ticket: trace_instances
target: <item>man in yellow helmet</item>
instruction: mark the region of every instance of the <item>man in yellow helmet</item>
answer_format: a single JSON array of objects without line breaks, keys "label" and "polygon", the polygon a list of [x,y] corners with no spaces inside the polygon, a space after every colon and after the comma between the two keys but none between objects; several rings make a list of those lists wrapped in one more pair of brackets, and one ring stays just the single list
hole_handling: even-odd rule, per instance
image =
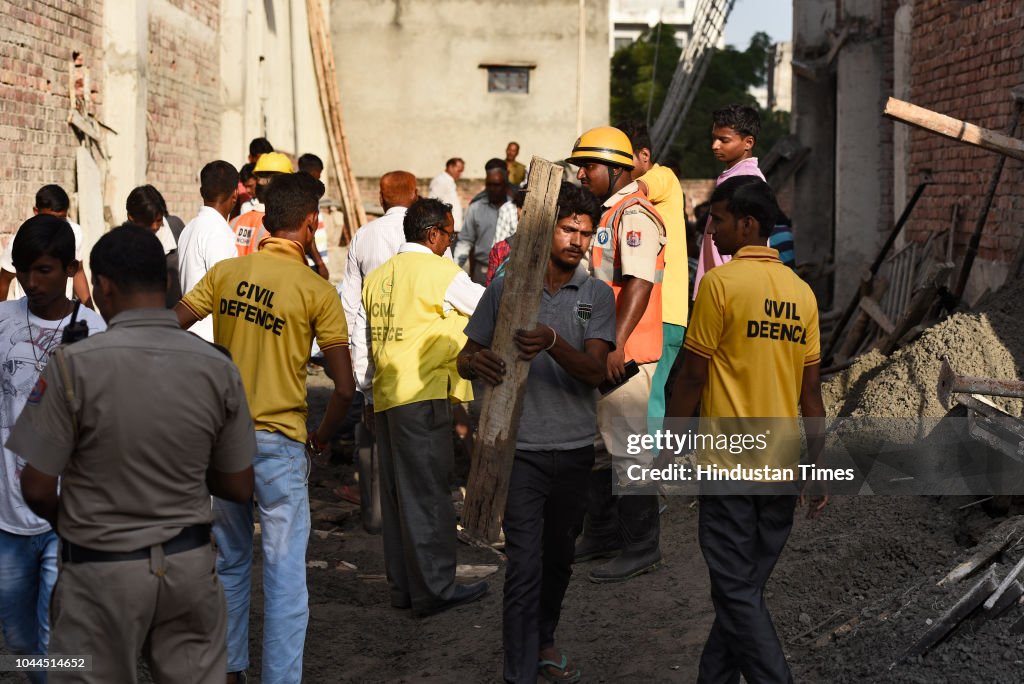
[{"label": "man in yellow helmet", "polygon": [[[576,561],[615,556],[613,560],[591,571],[589,579],[595,582],[620,582],[657,568],[660,564],[658,499],[654,490],[631,488],[622,497],[613,493],[613,472],[619,473],[619,485],[626,484],[627,468],[637,458],[627,454],[625,424],[612,425],[614,417],[630,419],[629,432],[645,432],[652,378],[662,350],[661,289],[664,267],[665,225],[657,211],[631,179],[633,152],[628,136],[620,130],[607,126],[586,131],[577,141],[567,162],[580,168],[576,178],[603,203],[604,212],[591,248],[591,266],[596,277],[611,285],[616,299],[616,348],[607,356],[607,384],[617,386],[597,403],[598,428],[608,455],[598,455],[591,481],[590,501],[584,534],[577,545]],[[636,372],[631,374],[626,369],[635,362]]]},{"label": "man in yellow helmet", "polygon": [[238,256],[245,256],[256,251],[260,240],[270,235],[263,226],[265,211],[263,201],[264,193],[272,178],[281,174],[293,173],[292,163],[287,156],[279,152],[267,152],[258,156],[253,172],[256,182],[255,198],[252,209],[236,218],[231,225],[235,233]]}]

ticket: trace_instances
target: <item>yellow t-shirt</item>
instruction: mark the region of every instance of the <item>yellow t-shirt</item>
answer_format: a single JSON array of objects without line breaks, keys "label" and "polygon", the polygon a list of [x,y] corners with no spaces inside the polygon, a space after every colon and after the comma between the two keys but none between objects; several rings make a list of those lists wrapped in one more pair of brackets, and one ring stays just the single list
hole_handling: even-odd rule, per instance
[{"label": "yellow t-shirt", "polygon": [[662,295],[662,322],[685,327],[687,325],[689,302],[689,284],[685,213],[685,199],[678,179],[669,168],[656,164],[639,179],[647,185],[649,199],[655,206],[665,224],[667,239],[665,250],[665,265]]},{"label": "yellow t-shirt", "polygon": [[[818,312],[816,299],[809,286],[778,260],[778,251],[767,247],[749,246],[739,250],[731,261],[707,273],[698,292],[684,346],[686,350],[709,360],[708,379],[701,397],[702,430],[720,428],[727,432],[774,430],[768,443],[780,446],[785,433],[799,437],[799,427],[792,421],[715,421],[716,418],[773,419],[797,417],[804,367],[820,362]],[[738,463],[791,463],[793,454],[772,453],[774,449],[759,453],[748,452],[743,460],[735,455],[717,453],[719,465]]]},{"label": "yellow t-shirt", "polygon": [[453,261],[433,254],[418,252],[401,252],[372,272],[364,281],[362,300],[370,325],[371,352],[375,367],[373,381],[374,410],[378,412],[419,401],[446,399],[454,403],[472,400],[471,384],[458,375],[455,359],[467,340],[464,330],[469,318],[455,309],[445,310],[445,293],[460,269]]},{"label": "yellow t-shirt", "polygon": [[240,371],[256,429],[279,432],[296,441],[306,441],[306,367],[314,334],[322,350],[348,344],[348,332],[340,300],[334,287],[307,267],[304,250],[298,242],[270,237],[261,242],[258,253],[218,262],[195,287],[183,297],[182,304],[201,318],[212,313],[215,341],[228,349]]}]

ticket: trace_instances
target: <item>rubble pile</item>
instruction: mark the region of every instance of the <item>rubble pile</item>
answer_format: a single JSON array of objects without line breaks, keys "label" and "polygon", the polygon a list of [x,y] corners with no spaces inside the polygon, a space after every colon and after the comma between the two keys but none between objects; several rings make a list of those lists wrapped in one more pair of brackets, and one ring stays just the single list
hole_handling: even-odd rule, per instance
[{"label": "rubble pile", "polygon": [[[886,358],[876,351],[863,355],[850,368],[823,382],[823,395],[829,416],[942,417],[948,412],[939,401],[936,390],[942,357],[947,356],[956,374],[1002,379],[1019,379],[1024,365],[1024,283],[1015,283],[1005,288],[975,311],[956,314],[927,330],[915,341]],[[999,398],[995,403],[1013,415],[1023,415],[1024,401]]]}]

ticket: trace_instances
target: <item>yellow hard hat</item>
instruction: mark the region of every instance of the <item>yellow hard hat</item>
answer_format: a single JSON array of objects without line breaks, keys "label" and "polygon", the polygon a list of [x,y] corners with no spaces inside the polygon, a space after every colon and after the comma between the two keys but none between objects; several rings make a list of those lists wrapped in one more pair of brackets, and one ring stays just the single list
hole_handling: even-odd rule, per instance
[{"label": "yellow hard hat", "polygon": [[277,173],[293,173],[293,168],[291,162],[287,156],[282,153],[276,152],[263,153],[258,159],[252,173],[270,172]]},{"label": "yellow hard hat", "polygon": [[597,162],[617,165],[630,170],[634,169],[633,158],[633,150],[628,136],[620,130],[612,127],[597,127],[587,131],[576,141],[570,156],[566,161],[577,166],[587,162]]}]

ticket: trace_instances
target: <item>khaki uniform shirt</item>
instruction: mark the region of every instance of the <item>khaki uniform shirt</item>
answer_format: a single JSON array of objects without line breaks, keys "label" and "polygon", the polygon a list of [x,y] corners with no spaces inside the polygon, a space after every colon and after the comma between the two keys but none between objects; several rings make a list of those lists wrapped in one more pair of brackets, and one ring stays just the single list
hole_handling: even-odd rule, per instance
[{"label": "khaki uniform shirt", "polygon": [[[111,320],[107,331],[63,348],[75,396],[69,406],[57,358],[48,363],[12,432],[7,444],[36,469],[51,476],[62,476],[57,530],[62,538],[95,550],[122,552],[140,549],[172,539],[186,526],[212,522],[210,496],[205,480],[209,467],[225,473],[239,472],[250,466],[256,449],[255,436],[239,372],[228,356],[191,333],[180,330],[173,311],[138,309],[123,312]],[[72,412],[78,421],[77,435],[72,423]]]}]

